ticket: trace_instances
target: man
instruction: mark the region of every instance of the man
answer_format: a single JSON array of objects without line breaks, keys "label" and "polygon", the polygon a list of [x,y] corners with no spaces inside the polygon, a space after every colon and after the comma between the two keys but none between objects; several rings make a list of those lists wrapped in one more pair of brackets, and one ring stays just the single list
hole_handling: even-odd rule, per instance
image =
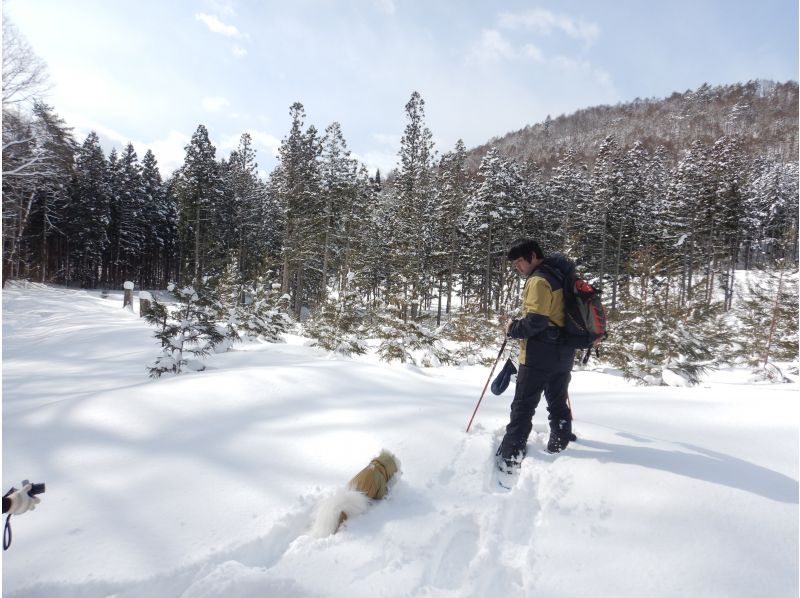
[{"label": "man", "polygon": [[562,451],[573,437],[571,427],[572,417],[567,401],[575,350],[563,343],[565,317],[564,310],[563,281],[574,272],[575,266],[566,257],[555,254],[546,258],[537,242],[532,239],[519,239],[512,244],[507,255],[515,269],[522,275],[527,277],[523,293],[523,317],[509,321],[506,332],[508,336],[520,340],[520,353],[515,395],[511,405],[510,421],[506,429],[506,433],[497,452],[499,467],[505,471],[518,466],[525,455],[527,440],[532,428],[532,419],[543,391],[546,399],[551,433],[547,445],[548,452],[555,453]]}]

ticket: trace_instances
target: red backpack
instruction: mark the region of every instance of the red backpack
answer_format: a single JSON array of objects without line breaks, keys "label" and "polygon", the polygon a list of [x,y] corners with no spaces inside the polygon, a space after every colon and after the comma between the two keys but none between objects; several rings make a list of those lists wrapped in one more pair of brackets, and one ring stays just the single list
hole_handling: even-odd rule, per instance
[{"label": "red backpack", "polygon": [[563,287],[565,303],[565,343],[569,346],[588,349],[586,356],[582,360],[584,364],[588,361],[592,348],[596,348],[608,335],[606,324],[606,312],[600,298],[601,292],[588,282],[573,273],[565,278]]}]

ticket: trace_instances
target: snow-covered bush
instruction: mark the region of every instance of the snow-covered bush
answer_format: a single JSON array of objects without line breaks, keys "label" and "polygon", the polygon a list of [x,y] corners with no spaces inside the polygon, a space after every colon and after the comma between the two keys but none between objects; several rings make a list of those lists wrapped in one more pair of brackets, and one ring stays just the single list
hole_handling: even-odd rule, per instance
[{"label": "snow-covered bush", "polygon": [[312,345],[327,351],[338,353],[343,355],[362,354],[366,353],[367,347],[363,338],[366,333],[366,328],[363,323],[366,309],[361,303],[356,292],[339,292],[329,289],[327,295],[327,299],[317,307],[303,325],[306,334],[312,338]]},{"label": "snow-covered bush", "polygon": [[411,319],[403,320],[400,316],[401,312],[399,300],[382,306],[380,311],[374,316],[374,333],[380,340],[377,352],[381,359],[388,362],[397,361],[404,363],[413,363],[425,367],[432,367],[453,362],[450,353],[442,343],[438,334],[420,322]]},{"label": "snow-covered bush", "polygon": [[460,347],[454,353],[453,360],[459,363],[474,363],[478,362],[491,365],[495,357],[482,357],[483,350],[491,347],[495,352],[502,342],[501,323],[490,319],[476,306],[463,306],[440,330],[444,338],[459,343]]},{"label": "snow-covered bush", "polygon": [[667,385],[680,386],[697,384],[704,373],[717,367],[729,341],[728,329],[724,323],[723,302],[706,304],[705,300],[687,301],[682,307],[670,294],[671,286],[668,280],[653,276],[641,275],[620,290],[620,308],[609,313],[609,339],[602,344],[604,357],[613,365],[620,368],[626,378],[648,385]]},{"label": "snow-covered bush", "polygon": [[213,294],[209,293],[207,299],[217,325],[218,332],[224,336],[225,340],[216,345],[216,352],[223,352],[227,350],[236,342],[240,341],[241,309],[243,297],[243,284],[236,253],[232,252],[224,268],[220,274],[208,280],[208,288],[213,290]]},{"label": "snow-covered bush", "polygon": [[798,271],[784,269],[782,263],[775,263],[773,269],[748,272],[746,296],[737,304],[731,324],[736,327],[736,342],[733,348],[733,355],[753,368],[755,379],[782,382],[785,378],[773,362],[778,361],[796,361],[798,357]]},{"label": "snow-covered bush", "polygon": [[273,272],[269,271],[257,279],[244,285],[244,302],[239,306],[238,315],[238,323],[243,337],[253,340],[257,339],[273,343],[283,342],[283,335],[288,332],[293,323],[289,310],[290,299],[289,295],[281,293],[281,285],[276,279]]}]

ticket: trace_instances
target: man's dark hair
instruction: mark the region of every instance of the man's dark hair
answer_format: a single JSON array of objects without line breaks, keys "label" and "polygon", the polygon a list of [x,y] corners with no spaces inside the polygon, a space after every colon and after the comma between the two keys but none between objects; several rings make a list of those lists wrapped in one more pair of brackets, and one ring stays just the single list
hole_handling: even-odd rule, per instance
[{"label": "man's dark hair", "polygon": [[521,257],[526,259],[528,262],[532,262],[534,256],[539,259],[544,259],[544,254],[538,242],[529,238],[521,238],[514,241],[509,248],[507,255],[508,260],[512,261]]}]

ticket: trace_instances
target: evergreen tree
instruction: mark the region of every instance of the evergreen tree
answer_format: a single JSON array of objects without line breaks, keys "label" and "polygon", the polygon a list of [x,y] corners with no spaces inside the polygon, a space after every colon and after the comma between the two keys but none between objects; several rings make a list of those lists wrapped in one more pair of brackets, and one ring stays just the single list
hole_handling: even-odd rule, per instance
[{"label": "evergreen tree", "polygon": [[[606,277],[615,266],[615,250],[623,238],[624,230],[623,224],[625,220],[622,214],[624,205],[623,190],[622,159],[619,148],[613,135],[609,135],[600,146],[591,179],[593,194],[588,212],[590,216],[587,228],[589,239],[587,246],[588,256],[591,260],[587,265],[596,275],[602,289],[605,285]],[[614,282],[616,286],[616,276]]]},{"label": "evergreen tree", "polygon": [[518,171],[513,164],[501,158],[493,147],[483,158],[477,174],[478,184],[467,210],[467,227],[470,251],[469,262],[478,278],[480,304],[487,316],[493,304],[499,309],[507,272],[505,254],[507,247],[518,228],[521,211],[522,190]]},{"label": "evergreen tree", "polygon": [[224,255],[224,247],[215,236],[213,230],[209,230],[222,195],[222,188],[219,172],[219,166],[216,161],[216,150],[210,141],[206,127],[200,124],[186,148],[186,159],[176,178],[175,188],[179,209],[179,228],[182,262],[180,266],[183,273],[189,273],[198,280],[207,269]]},{"label": "evergreen tree", "polygon": [[143,281],[144,285],[156,286],[160,282],[166,282],[172,273],[173,257],[178,244],[177,229],[177,205],[168,185],[163,182],[155,156],[150,149],[143,156],[141,174],[144,230],[146,231],[144,248],[147,258],[146,274]]},{"label": "evergreen tree", "polygon": [[133,145],[129,143],[119,159],[119,163],[116,193],[114,195],[118,204],[117,210],[119,215],[118,232],[118,245],[115,257],[115,264],[119,269],[116,281],[132,279],[139,280],[140,261],[143,254],[147,231],[145,217],[144,192],[141,169]]},{"label": "evergreen tree", "polygon": [[96,133],[91,132],[77,152],[75,166],[75,177],[72,188],[67,227],[69,240],[69,248],[72,261],[70,278],[74,277],[81,281],[82,285],[91,288],[96,287],[101,274],[100,270],[106,249],[110,246],[107,231],[110,220],[110,191],[108,187],[107,163]]},{"label": "evergreen tree", "polygon": [[244,302],[240,309],[239,320],[244,338],[251,340],[261,340],[273,343],[283,342],[283,335],[288,332],[293,322],[289,315],[290,303],[290,296],[281,293],[281,284],[271,270],[244,285]]},{"label": "evergreen tree", "polygon": [[668,281],[657,274],[662,267],[648,250],[635,254],[631,267],[633,279],[630,285],[622,288],[620,309],[612,313],[609,328],[614,332],[603,345],[606,359],[621,369],[625,377],[647,385],[693,385],[699,383],[701,375],[717,366],[728,340],[722,318],[724,305],[720,303],[708,304],[703,300],[688,301],[683,306],[669,302]]},{"label": "evergreen tree", "polygon": [[310,260],[316,261],[318,253],[315,241],[319,238],[320,190],[320,179],[317,159],[321,150],[316,129],[312,126],[303,132],[305,112],[301,103],[294,103],[290,109],[292,124],[289,135],[282,141],[279,151],[279,163],[271,176],[272,192],[283,212],[283,291],[293,297],[293,313],[298,319],[301,314],[301,308],[315,296],[321,278],[316,270],[309,267]]},{"label": "evergreen tree", "polygon": [[52,276],[63,276],[66,265],[66,247],[65,228],[71,181],[74,175],[74,158],[77,147],[72,131],[60,117],[54,113],[52,107],[37,101],[33,107],[32,131],[48,165],[29,181],[35,188],[34,199],[28,224],[25,234],[26,253],[30,255],[31,274],[37,269],[39,281],[45,282]]},{"label": "evergreen tree", "polygon": [[393,208],[394,214],[393,233],[389,249],[394,259],[392,266],[397,275],[397,282],[402,288],[404,301],[401,310],[402,320],[417,317],[428,289],[428,269],[432,242],[431,235],[433,183],[432,165],[433,155],[432,134],[425,124],[424,101],[418,92],[413,92],[405,108],[407,120],[399,153],[400,163],[393,182]]},{"label": "evergreen tree", "polygon": [[[214,310],[211,305],[214,301],[210,290],[204,284],[188,285],[180,288],[170,284],[168,288],[178,298],[178,306],[169,312],[170,321],[154,334],[161,342],[163,349],[162,353],[148,368],[151,377],[156,378],[167,372],[180,373],[186,369],[201,370],[205,367],[195,358],[207,356],[225,338],[216,325]],[[159,316],[163,315],[157,306],[156,312]]]},{"label": "evergreen tree", "polygon": [[339,123],[333,123],[326,130],[322,142],[322,149],[319,163],[320,177],[322,250],[322,283],[318,300],[323,303],[330,282],[331,274],[335,273],[338,285],[344,280],[341,270],[345,251],[353,231],[346,217],[352,214],[356,191],[356,161],[350,157]]},{"label": "evergreen tree", "polygon": [[459,139],[453,151],[443,155],[439,164],[437,183],[437,193],[435,217],[436,223],[434,236],[435,250],[438,257],[436,269],[440,275],[439,305],[437,312],[437,326],[441,321],[441,298],[443,293],[442,282],[446,289],[446,301],[445,310],[447,314],[451,314],[454,285],[458,271],[460,254],[465,241],[465,232],[463,227],[470,186],[470,179],[466,169],[466,148],[463,141]]},{"label": "evergreen tree", "polygon": [[751,366],[760,379],[783,381],[783,377],[773,362],[780,361],[796,361],[798,357],[798,276],[796,268],[787,268],[785,261],[781,259],[770,264],[770,269],[758,269],[750,272],[747,281],[748,294],[740,303],[736,311],[737,318],[731,322],[738,327],[734,355]]},{"label": "evergreen tree", "polygon": [[326,300],[315,309],[305,326],[308,335],[313,339],[312,346],[316,346],[324,350],[348,356],[355,354],[365,354],[368,348],[363,340],[364,333],[363,322],[365,308],[361,304],[355,291],[346,290],[340,293],[335,292],[328,295]]},{"label": "evergreen tree", "polygon": [[553,234],[546,231],[560,231],[560,239],[552,241],[551,247],[558,247],[568,255],[574,256],[579,264],[590,262],[589,235],[591,214],[590,210],[592,191],[587,168],[574,150],[568,150],[561,157],[550,178],[545,185],[547,199],[543,204],[551,206],[543,215],[541,228],[546,238]]}]

